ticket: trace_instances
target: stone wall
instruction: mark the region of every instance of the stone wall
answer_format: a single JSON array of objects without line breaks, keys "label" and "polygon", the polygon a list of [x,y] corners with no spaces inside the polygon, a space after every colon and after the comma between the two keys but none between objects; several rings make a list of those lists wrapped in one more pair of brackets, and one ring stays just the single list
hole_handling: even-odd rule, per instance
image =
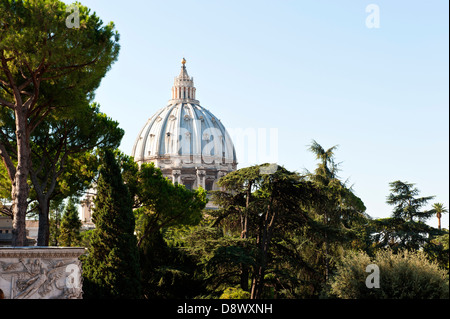
[{"label": "stone wall", "polygon": [[35,247],[25,247],[21,248],[9,247],[0,247],[0,294],[6,299],[82,299],[82,289],[81,264],[79,257],[85,253],[85,248]]}]

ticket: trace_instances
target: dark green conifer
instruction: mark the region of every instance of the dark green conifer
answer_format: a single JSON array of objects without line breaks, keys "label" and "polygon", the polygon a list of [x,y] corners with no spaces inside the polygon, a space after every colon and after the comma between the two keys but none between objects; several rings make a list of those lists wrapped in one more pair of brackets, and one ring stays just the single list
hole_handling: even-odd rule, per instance
[{"label": "dark green conifer", "polygon": [[60,232],[58,240],[60,246],[67,246],[65,247],[78,246],[81,241],[80,229],[82,225],[81,221],[79,218],[77,209],[73,200],[69,198],[64,211],[64,214],[61,221]]},{"label": "dark green conifer", "polygon": [[132,201],[127,187],[123,182],[120,170],[112,151],[105,151],[103,163],[97,185],[97,195],[94,201],[93,220],[96,227],[93,233],[88,255],[83,263],[83,275],[84,279],[83,288],[85,298],[120,298],[131,299],[140,297],[140,282],[139,261],[136,236],[134,235],[135,225],[135,220],[132,208]]}]

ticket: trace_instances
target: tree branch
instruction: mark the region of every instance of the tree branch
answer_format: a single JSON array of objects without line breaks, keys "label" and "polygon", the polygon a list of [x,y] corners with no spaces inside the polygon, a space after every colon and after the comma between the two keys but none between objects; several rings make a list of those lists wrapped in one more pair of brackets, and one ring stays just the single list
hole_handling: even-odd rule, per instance
[{"label": "tree branch", "polygon": [[16,168],[9,155],[3,143],[0,143],[0,157],[2,158],[7,170],[8,175],[11,181],[14,181],[16,172]]},{"label": "tree branch", "polygon": [[13,110],[14,110],[15,105],[12,103],[2,99],[1,97],[0,99],[0,105],[6,106],[7,107]]},{"label": "tree branch", "polygon": [[2,69],[5,73],[7,77],[9,82],[9,86],[12,88],[14,95],[16,103],[13,107],[13,109],[17,108],[18,107],[22,107],[23,103],[20,93],[20,91],[16,85],[12,75],[9,69],[7,64],[8,60],[13,59],[11,58],[9,59],[5,58],[3,49],[2,51],[1,49],[1,55],[0,53]]}]

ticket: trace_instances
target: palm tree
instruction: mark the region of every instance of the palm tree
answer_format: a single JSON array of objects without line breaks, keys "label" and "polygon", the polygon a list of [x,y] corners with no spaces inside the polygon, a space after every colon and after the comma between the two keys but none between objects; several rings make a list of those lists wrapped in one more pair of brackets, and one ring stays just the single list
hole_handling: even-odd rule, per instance
[{"label": "palm tree", "polygon": [[435,203],[433,206],[434,209],[436,213],[437,219],[438,217],[438,229],[441,230],[441,218],[443,213],[447,213],[448,211],[448,209],[444,207],[445,206],[441,203]]}]

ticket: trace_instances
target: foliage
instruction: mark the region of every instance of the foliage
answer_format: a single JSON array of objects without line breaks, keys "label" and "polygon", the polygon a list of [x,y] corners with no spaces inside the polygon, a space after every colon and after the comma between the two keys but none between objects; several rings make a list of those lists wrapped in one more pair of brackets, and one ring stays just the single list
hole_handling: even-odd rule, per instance
[{"label": "foliage", "polygon": [[210,211],[204,223],[191,229],[183,235],[182,248],[195,258],[210,295],[218,298],[227,288],[236,287],[250,293],[251,298],[275,297],[282,298],[296,298],[318,296],[326,273],[335,259],[339,258],[345,247],[366,247],[368,238],[364,230],[367,220],[363,203],[336,175],[337,168],[334,164],[332,151],[324,151],[316,142],[313,147],[324,155],[325,160],[319,166],[314,175],[309,173],[305,176],[291,172],[280,166],[265,164],[244,168],[226,175],[218,181],[221,191],[212,192],[212,200],[221,207],[216,211]]},{"label": "foliage", "polygon": [[[11,183],[12,210],[14,215],[13,245],[23,245],[25,240],[25,218],[27,211],[29,190],[28,181],[32,164],[31,138],[41,124],[50,119],[57,120],[69,118],[76,114],[92,101],[95,91],[111,65],[117,60],[119,49],[119,35],[115,32],[113,22],[105,25],[97,16],[84,6],[77,3],[80,23],[79,28],[70,28],[66,25],[67,5],[60,0],[30,0],[26,1],[2,0],[0,4],[0,121],[2,125],[0,131],[0,155]],[[40,222],[47,224],[48,208]],[[48,207],[48,200],[39,199],[41,206]],[[42,243],[42,237],[38,241]]]},{"label": "foliage", "polygon": [[59,245],[69,247],[74,246],[78,246],[81,240],[80,229],[82,225],[80,218],[79,220],[78,212],[77,208],[73,199],[69,198],[67,202],[61,222],[59,240]]},{"label": "foliage", "polygon": [[366,209],[361,199],[355,195],[351,187],[348,187],[346,182],[341,181],[338,175],[339,169],[339,165],[335,162],[334,153],[339,146],[334,146],[326,150],[319,144],[313,140],[309,149],[316,157],[319,162],[313,173],[307,172],[307,177],[313,184],[320,194],[321,198],[312,205],[309,210],[311,218],[314,222],[311,222],[306,230],[306,237],[311,240],[310,246],[316,252],[308,257],[315,259],[318,264],[316,269],[323,274],[323,279],[316,283],[314,288],[317,292],[319,282],[326,282],[335,262],[341,255],[345,247],[349,248],[349,244],[358,245],[363,245],[364,235],[361,231],[367,223],[367,217],[364,213]]},{"label": "foliage", "polygon": [[[261,274],[260,270],[264,267],[259,298],[317,298],[321,296],[337,297],[337,291],[331,292],[332,278],[325,282],[326,264],[323,259],[327,256],[330,276],[336,271],[354,283],[361,283],[366,290],[365,279],[368,275],[363,268],[360,272],[342,271],[341,260],[355,250],[365,250],[363,264],[370,265],[383,250],[374,246],[372,228],[375,222],[366,217],[362,203],[335,175],[334,189],[308,180],[303,176],[291,173],[279,167],[273,172],[285,177],[304,192],[279,192],[275,197],[273,184],[277,178],[267,179],[264,168],[268,165],[262,165],[245,168],[229,174],[218,181],[223,191],[213,192],[213,199],[222,206],[219,210],[207,212],[202,222],[197,226],[171,227],[164,231],[164,240],[152,247],[155,252],[165,245],[164,252],[159,253],[160,261],[171,259],[170,267],[158,267],[158,275],[151,286],[160,294],[186,289],[186,278],[191,277],[189,293],[198,293],[197,298],[254,298],[251,287]],[[264,254],[262,235],[268,225],[264,223],[268,200],[272,196],[274,203],[286,198],[285,205],[293,204],[286,211],[280,209],[271,232],[265,260],[260,257]],[[445,238],[436,237],[433,241],[434,245],[426,245],[422,255],[432,260],[431,248],[436,262],[433,267],[445,269],[448,265],[448,248],[445,244]],[[169,257],[169,250],[172,256],[178,252],[189,261],[187,269]],[[420,271],[421,278],[416,280],[419,285],[426,285],[427,273]],[[325,222],[318,208],[326,209],[330,216]],[[438,297],[427,288],[422,296],[432,298]],[[445,282],[445,276],[430,284],[435,286]],[[405,292],[393,298],[405,298],[412,297]],[[329,240],[325,256],[324,238]],[[361,295],[360,298],[374,298],[370,295]],[[401,284],[393,278],[391,282],[395,285]],[[392,290],[386,291],[384,297],[392,294]],[[399,254],[404,254],[402,249],[398,247]],[[429,260],[421,260],[428,266]],[[354,291],[343,286],[343,290]],[[273,205],[274,209],[284,207]],[[169,281],[173,284],[165,287]],[[415,222],[416,226],[423,223]]]},{"label": "foliage", "polygon": [[90,229],[86,230],[82,230],[80,233],[81,238],[80,247],[84,247],[89,248],[91,244],[90,245],[91,241],[94,231],[94,229]]},{"label": "foliage", "polygon": [[50,204],[49,217],[49,246],[59,246],[59,241],[61,222],[62,216],[64,209],[64,203],[62,199],[58,200],[52,200]]},{"label": "foliage", "polygon": [[250,297],[250,293],[241,289],[241,288],[230,287],[226,289],[225,290],[219,299],[249,299]]},{"label": "foliage", "polygon": [[[0,203],[2,199],[3,200],[5,201],[9,199],[10,199],[11,193],[11,182],[7,174],[5,167],[1,161],[0,163]],[[2,212],[2,209],[0,205],[0,212]],[[6,213],[6,211],[3,212]]]},{"label": "foliage", "polygon": [[93,221],[96,227],[92,235],[88,255],[83,264],[83,269],[85,298],[137,298],[141,297],[140,288],[139,258],[136,235],[134,235],[135,223],[134,215],[132,211],[132,201],[127,187],[123,182],[119,167],[114,156],[113,152],[107,150],[104,154],[104,162],[100,170],[100,174],[97,185],[97,195],[94,201],[95,206],[93,210]]},{"label": "foliage", "polygon": [[97,104],[88,105],[71,118],[55,120],[48,119],[35,130],[31,138],[32,160],[33,164],[30,170],[30,175],[33,186],[32,193],[39,203],[40,222],[38,244],[43,246],[48,244],[47,233],[48,225],[44,222],[47,218],[49,200],[59,197],[64,197],[78,195],[89,187],[98,171],[98,160],[94,149],[113,148],[118,147],[124,132],[118,126],[117,122],[111,120],[104,114],[100,112]]},{"label": "foliage", "polygon": [[392,217],[402,219],[406,221],[413,221],[415,220],[421,222],[425,221],[431,217],[434,213],[434,211],[422,211],[421,208],[435,196],[419,197],[416,196],[421,192],[416,188],[414,188],[414,184],[400,181],[395,181],[390,184],[391,188],[391,192],[387,198],[387,203],[394,206]]},{"label": "foliage", "polygon": [[443,231],[443,235],[437,236],[431,240],[429,244],[424,247],[424,251],[427,255],[431,261],[436,262],[441,268],[445,270],[449,273],[449,259],[450,255],[449,250],[449,234],[448,230],[444,229]]},{"label": "foliage", "polygon": [[[56,118],[52,115],[47,116],[47,119],[36,128],[30,138],[30,144],[32,156],[32,164],[30,168],[31,188],[29,197],[33,200],[37,200],[39,205],[35,205],[39,213],[39,227],[38,246],[48,246],[49,236],[48,221],[49,202],[58,197],[67,197],[81,194],[90,184],[97,173],[98,161],[94,149],[99,148],[116,148],[119,144],[124,132],[118,127],[118,123],[108,118],[105,114],[101,113],[97,104],[80,106],[77,113],[69,116],[61,116]],[[9,130],[11,138],[10,145],[15,146],[15,136],[14,121],[12,117],[8,122],[11,127],[3,127],[2,130]],[[14,151],[11,158],[15,158]]]},{"label": "foliage", "polygon": [[195,274],[203,283],[203,296],[207,296],[210,298],[218,298],[226,288],[241,283],[241,269],[255,267],[256,265],[255,253],[256,246],[247,240],[242,239],[237,236],[228,236],[219,228],[210,226],[211,221],[205,221],[201,224],[194,227],[184,227],[168,234],[172,242],[189,256],[190,256],[195,263],[197,268]]},{"label": "foliage", "polygon": [[[422,299],[445,298],[449,298],[449,284],[446,272],[440,269],[437,264],[429,262],[426,255],[420,251],[416,251],[400,250],[396,253],[389,249],[387,250],[379,250],[372,260],[365,252],[355,252],[349,251],[338,265],[335,274],[330,283],[330,296],[346,299]],[[379,266],[380,282],[380,287],[369,289],[366,285],[366,278],[370,274],[366,272],[366,267],[372,264]]]},{"label": "foliage", "polygon": [[194,225],[199,223],[201,219],[201,212],[204,208],[207,202],[205,189],[200,188],[193,191],[186,189],[184,185],[180,184],[174,184],[168,179],[163,176],[161,170],[155,167],[153,163],[148,164],[144,163],[140,167],[135,163],[131,157],[128,157],[123,154],[119,154],[124,180],[130,190],[131,196],[134,200],[133,207],[135,209],[136,221],[136,232],[139,240],[137,246],[141,246],[143,241],[153,233],[175,225]]},{"label": "foliage", "polygon": [[144,299],[178,299],[182,298],[187,299],[196,297],[204,292],[202,278],[197,276],[196,272],[198,267],[193,258],[187,254],[184,250],[169,244],[165,239],[162,231],[155,231],[150,237],[145,240],[140,248],[140,259],[142,282],[142,290]]},{"label": "foliage", "polygon": [[387,198],[387,203],[394,206],[394,209],[391,217],[382,219],[374,220],[371,224],[371,236],[375,247],[380,248],[391,247],[394,251],[400,249],[419,250],[426,246],[430,249],[433,244],[432,240],[435,236],[442,235],[441,231],[432,227],[427,225],[425,221],[435,214],[435,210],[424,210],[420,209],[434,196],[422,197],[417,197],[419,191],[413,184],[400,181],[390,182],[391,192]]},{"label": "foliage", "polygon": [[174,226],[198,224],[202,216],[201,212],[206,204],[206,192],[200,188],[194,191],[190,191],[180,184],[174,184],[168,179],[163,176],[161,170],[155,167],[153,163],[149,164],[143,164],[139,167],[132,158],[120,152],[116,152],[121,168],[121,173],[133,200],[132,204],[136,221],[135,231],[138,239],[137,246],[139,250],[142,281],[142,289],[144,298],[173,298],[194,297],[197,285],[191,278],[194,267],[189,258],[181,251],[168,246],[163,239],[162,233]]},{"label": "foliage", "polygon": [[[215,249],[213,257],[208,263],[220,257],[220,264],[224,277],[229,279],[231,274],[240,279],[240,288],[245,291],[249,291],[248,283],[250,278],[251,286],[251,298],[261,298],[266,292],[266,282],[272,273],[289,281],[280,284],[292,285],[289,276],[281,277],[281,272],[277,265],[279,253],[288,255],[291,251],[283,243],[289,242],[293,232],[306,225],[309,221],[309,217],[305,207],[309,207],[318,198],[316,189],[300,175],[289,171],[279,166],[267,173],[271,167],[266,164],[241,169],[225,176],[218,182],[224,191],[218,191],[213,194],[213,200],[223,208],[213,215],[215,219],[213,226],[222,228],[221,240],[223,244],[228,242],[227,246],[220,246]],[[246,254],[252,258],[242,258]],[[239,256],[240,260],[235,257]]]},{"label": "foliage", "polygon": [[55,178],[58,183],[56,193],[66,196],[78,195],[89,186],[97,171],[98,162],[94,153],[94,149],[115,148],[119,145],[124,133],[118,126],[118,122],[114,121],[101,112],[98,104],[94,103],[90,105],[86,105],[75,114],[69,117],[55,119],[50,117],[36,129],[31,138],[31,145],[33,153],[33,161],[32,174],[36,176],[38,183],[32,182],[44,188],[47,193]]}]

